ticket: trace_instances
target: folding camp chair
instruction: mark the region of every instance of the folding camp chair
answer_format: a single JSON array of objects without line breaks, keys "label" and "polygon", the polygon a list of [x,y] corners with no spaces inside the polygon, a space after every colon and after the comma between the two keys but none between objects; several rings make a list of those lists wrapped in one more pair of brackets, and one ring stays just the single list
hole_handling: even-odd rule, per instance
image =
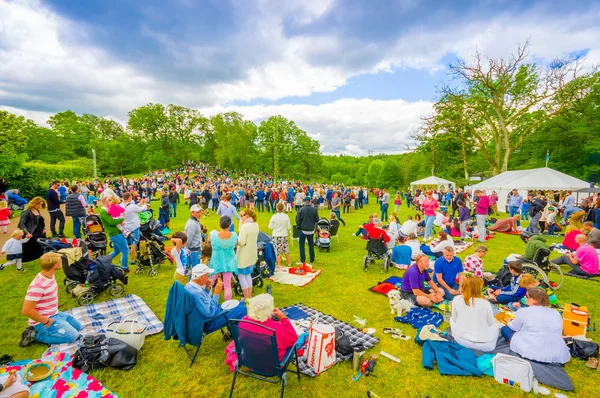
[{"label": "folding camp chair", "polygon": [[298,227],[297,225],[293,225],[292,228],[292,235],[290,241],[292,244],[292,248],[294,245],[294,240],[298,241],[299,243],[299,238]]},{"label": "folding camp chair", "polygon": [[340,224],[339,223],[337,224],[331,228],[330,233],[330,237],[331,241],[335,238],[339,245],[339,238],[338,233]]},{"label": "folding camp chair", "polygon": [[[180,347],[183,347],[187,355],[190,360],[190,368],[194,364],[203,341],[206,336],[214,333],[220,331],[222,335],[226,335],[223,330],[227,325],[226,311],[225,311],[211,318],[205,320],[204,324],[204,328],[202,332],[202,335],[197,345],[190,342],[185,345],[180,345]],[[226,323],[222,328],[210,331],[208,331],[208,327],[211,321],[218,319],[219,317],[223,317]],[[187,345],[196,346],[195,353],[193,348],[188,350]]]},{"label": "folding camp chair", "polygon": [[[255,322],[243,320],[230,320],[228,326],[231,332],[235,347],[235,351],[238,358],[233,377],[230,394],[230,398],[233,397],[233,391],[238,373],[260,380],[275,384],[281,382],[281,388],[280,397],[284,396],[287,369],[292,359],[295,359],[296,371],[290,371],[297,374],[300,382],[300,375],[296,345],[287,350],[283,359],[279,361],[278,351],[276,338],[274,330]],[[244,328],[245,325],[260,329],[260,331],[251,331]],[[242,367],[248,368],[248,372],[241,371]]]}]

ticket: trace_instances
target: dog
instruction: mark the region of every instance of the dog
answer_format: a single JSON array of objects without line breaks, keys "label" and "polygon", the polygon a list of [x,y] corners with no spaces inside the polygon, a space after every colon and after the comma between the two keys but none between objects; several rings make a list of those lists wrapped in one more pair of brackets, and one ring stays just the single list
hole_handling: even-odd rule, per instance
[{"label": "dog", "polygon": [[397,314],[397,316],[403,316],[403,313],[415,307],[412,303],[407,300],[401,298],[400,292],[396,289],[389,291],[387,295],[389,299],[389,303],[391,308],[391,314]]}]

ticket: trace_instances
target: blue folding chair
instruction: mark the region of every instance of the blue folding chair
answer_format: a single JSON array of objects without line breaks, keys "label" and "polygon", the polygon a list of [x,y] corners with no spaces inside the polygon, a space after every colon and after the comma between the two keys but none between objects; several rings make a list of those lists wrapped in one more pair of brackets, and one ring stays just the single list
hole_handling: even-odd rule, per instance
[{"label": "blue folding chair", "polygon": [[[292,359],[295,359],[296,371],[290,371],[297,374],[300,382],[300,375],[296,345],[287,350],[283,359],[279,361],[277,342],[275,334],[275,330],[251,321],[234,319],[229,321],[228,325],[235,345],[235,349],[238,359],[235,370],[231,387],[230,398],[232,398],[235,384],[238,373],[260,380],[275,384],[281,382],[281,388],[280,397],[284,396],[287,369]],[[245,325],[251,325],[255,328],[260,328],[260,332],[249,331],[242,326]],[[248,372],[241,371],[241,367],[247,368]]]}]

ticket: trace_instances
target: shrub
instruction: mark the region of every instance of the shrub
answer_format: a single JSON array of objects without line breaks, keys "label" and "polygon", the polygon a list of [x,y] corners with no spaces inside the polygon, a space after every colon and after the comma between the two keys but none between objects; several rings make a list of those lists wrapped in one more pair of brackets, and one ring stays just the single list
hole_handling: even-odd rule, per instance
[{"label": "shrub", "polygon": [[41,196],[45,198],[46,193],[52,180],[58,180],[84,178],[87,174],[84,167],[79,166],[59,164],[57,165],[38,162],[24,163],[21,171],[21,175],[17,178],[9,178],[10,187],[19,189],[23,197],[30,198],[37,196]]}]

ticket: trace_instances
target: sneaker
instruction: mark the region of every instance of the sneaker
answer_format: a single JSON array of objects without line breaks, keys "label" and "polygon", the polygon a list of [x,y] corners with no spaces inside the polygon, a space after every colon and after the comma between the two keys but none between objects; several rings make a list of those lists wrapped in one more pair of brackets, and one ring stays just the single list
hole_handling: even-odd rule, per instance
[{"label": "sneaker", "polygon": [[33,327],[34,326],[28,326],[24,331],[22,334],[22,338],[20,343],[20,347],[23,348],[27,347],[32,344],[35,340],[35,331]]},{"label": "sneaker", "polygon": [[66,237],[65,235],[61,233],[62,234],[58,234],[57,237],[63,239],[67,238]]},{"label": "sneaker", "polygon": [[0,271],[3,271],[5,267],[2,263],[0,266]]},{"label": "sneaker", "polygon": [[21,272],[25,272],[26,270],[23,268],[19,268],[21,269],[17,268],[17,271]]}]

